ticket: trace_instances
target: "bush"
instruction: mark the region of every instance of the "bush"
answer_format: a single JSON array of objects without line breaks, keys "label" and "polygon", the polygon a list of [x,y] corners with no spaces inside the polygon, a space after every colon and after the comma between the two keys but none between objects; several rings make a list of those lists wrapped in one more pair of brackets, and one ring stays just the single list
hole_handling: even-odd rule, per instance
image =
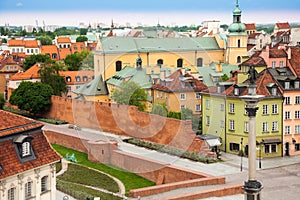
[{"label": "bush", "polygon": [[5,102],[4,95],[2,94],[0,94],[0,109],[3,109]]}]

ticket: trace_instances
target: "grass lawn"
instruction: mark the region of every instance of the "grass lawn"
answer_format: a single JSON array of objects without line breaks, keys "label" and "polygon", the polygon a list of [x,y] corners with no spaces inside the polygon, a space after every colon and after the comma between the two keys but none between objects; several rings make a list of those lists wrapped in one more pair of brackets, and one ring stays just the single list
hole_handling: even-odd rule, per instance
[{"label": "grass lawn", "polygon": [[72,182],[74,183],[86,185],[104,189],[115,193],[119,192],[119,188],[117,183],[110,177],[105,174],[92,170],[84,166],[74,164],[70,164],[69,163],[67,172],[63,173],[62,175],[58,176],[59,179],[68,182]]},{"label": "grass lawn", "polygon": [[155,185],[155,183],[135,174],[116,167],[99,163],[95,163],[88,160],[88,154],[84,153],[68,148],[56,144],[52,144],[53,148],[60,154],[65,157],[66,153],[69,153],[69,155],[74,154],[79,164],[93,168],[101,171],[111,175],[115,177],[121,181],[125,186],[126,192],[126,196],[128,196],[130,190],[140,188],[147,187]]}]

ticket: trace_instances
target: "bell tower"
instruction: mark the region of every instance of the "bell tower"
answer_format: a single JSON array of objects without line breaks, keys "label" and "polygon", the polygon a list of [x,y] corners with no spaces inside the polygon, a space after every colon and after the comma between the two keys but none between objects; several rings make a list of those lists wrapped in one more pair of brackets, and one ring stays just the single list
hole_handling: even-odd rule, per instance
[{"label": "bell tower", "polygon": [[239,7],[239,2],[240,1],[236,0],[236,5],[234,10],[233,11],[233,23],[229,26],[228,31],[227,37],[226,56],[226,63],[237,65],[241,64],[244,58],[248,56],[247,53],[247,44],[248,36],[246,32],[246,28],[244,24],[241,19],[241,14],[242,12]]}]

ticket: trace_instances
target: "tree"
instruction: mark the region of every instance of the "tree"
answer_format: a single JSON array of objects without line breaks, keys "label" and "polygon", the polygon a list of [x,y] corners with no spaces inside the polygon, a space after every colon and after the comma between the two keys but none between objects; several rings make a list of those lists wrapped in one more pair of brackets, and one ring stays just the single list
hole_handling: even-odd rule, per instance
[{"label": "tree", "polygon": [[42,83],[50,85],[52,87],[54,95],[58,96],[62,96],[63,93],[67,93],[67,88],[66,83],[64,77],[63,77],[59,75],[59,71],[62,70],[62,66],[56,63],[52,64],[44,64],[42,69],[39,70],[39,73],[41,77],[41,81]]},{"label": "tree", "polygon": [[82,62],[82,67],[85,69],[94,69],[94,54],[92,52],[88,52],[88,54]]},{"label": "tree", "polygon": [[25,59],[23,67],[25,71],[26,70],[33,66],[34,64],[39,63],[53,63],[56,61],[52,61],[50,57],[48,55],[38,54],[32,54],[34,55],[30,55],[30,57],[26,58]]},{"label": "tree", "polygon": [[80,68],[83,64],[84,59],[88,56],[89,52],[87,51],[83,51],[79,53],[78,52],[73,54],[67,55],[65,59],[64,58],[64,63],[68,66],[68,70],[71,71],[76,71],[80,69]]},{"label": "tree", "polygon": [[168,113],[168,111],[166,107],[166,104],[164,103],[160,104],[154,104],[152,108],[151,114],[156,114],[161,116],[166,117]]},{"label": "tree", "polygon": [[5,38],[4,37],[1,41],[1,43],[7,43],[7,39]]},{"label": "tree", "polygon": [[79,31],[80,31],[80,35],[86,35],[88,30],[87,28],[80,28]]},{"label": "tree", "polygon": [[3,107],[5,103],[4,95],[2,94],[0,94],[0,109],[3,109]]},{"label": "tree", "polygon": [[43,36],[39,36],[38,35],[37,40],[40,40],[42,45],[52,45],[52,40],[50,36],[46,35],[41,35]]},{"label": "tree", "polygon": [[76,38],[76,42],[83,42],[88,41],[88,38],[85,36],[81,36],[83,35],[79,36]]},{"label": "tree", "polygon": [[51,95],[54,95],[53,90],[50,85],[45,84],[38,82],[21,82],[21,83],[17,89],[13,91],[9,101],[12,105],[16,105],[19,109],[27,111],[35,116],[42,113],[47,111],[50,109],[51,101]]},{"label": "tree", "polygon": [[181,111],[181,116],[182,120],[191,120],[193,116],[193,111],[190,109],[186,108],[182,108]]},{"label": "tree", "polygon": [[112,99],[116,102],[120,104],[131,105],[137,106],[140,111],[144,111],[145,107],[145,104],[142,102],[145,101],[147,99],[147,95],[144,89],[143,89],[136,83],[128,81],[122,83],[119,89],[114,89],[112,92]]}]

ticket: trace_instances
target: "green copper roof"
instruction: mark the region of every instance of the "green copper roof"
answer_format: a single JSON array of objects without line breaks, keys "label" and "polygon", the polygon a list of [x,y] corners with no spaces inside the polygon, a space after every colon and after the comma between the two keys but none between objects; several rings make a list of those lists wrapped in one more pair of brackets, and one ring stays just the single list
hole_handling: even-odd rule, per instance
[{"label": "green copper roof", "polygon": [[106,86],[104,82],[103,81],[102,76],[96,76],[95,79],[90,82],[83,85],[79,88],[74,91],[74,93],[83,95],[88,96],[106,95],[108,94],[108,91]]},{"label": "green copper roof", "polygon": [[215,38],[213,37],[191,38],[144,38],[122,37],[106,37],[101,39],[102,49],[103,53],[130,53],[153,52],[165,52],[172,51],[170,52],[189,51],[196,51],[217,50],[221,50]]},{"label": "green copper roof", "polygon": [[233,12],[234,15],[241,15],[241,11],[242,12],[239,7],[239,3],[238,0],[236,2],[236,6]]}]

